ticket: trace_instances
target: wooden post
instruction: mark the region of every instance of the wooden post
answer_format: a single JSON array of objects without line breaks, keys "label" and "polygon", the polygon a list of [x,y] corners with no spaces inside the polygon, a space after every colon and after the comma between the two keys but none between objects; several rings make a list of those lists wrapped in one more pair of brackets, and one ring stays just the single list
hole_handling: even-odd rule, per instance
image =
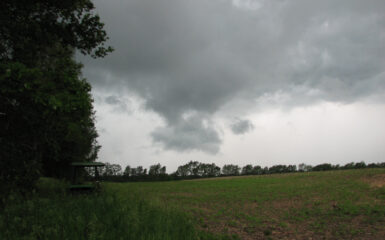
[{"label": "wooden post", "polygon": [[99,176],[98,170],[96,165],[94,168],[95,174],[95,179],[98,180]]},{"label": "wooden post", "polygon": [[73,174],[72,176],[73,176],[72,180],[72,184],[76,184],[76,167],[71,168],[74,170],[72,170]]}]

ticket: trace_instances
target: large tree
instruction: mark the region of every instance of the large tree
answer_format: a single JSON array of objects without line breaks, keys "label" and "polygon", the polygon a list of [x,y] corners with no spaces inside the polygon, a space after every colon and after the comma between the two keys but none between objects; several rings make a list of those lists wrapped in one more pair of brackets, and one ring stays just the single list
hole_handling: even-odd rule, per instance
[{"label": "large tree", "polygon": [[0,3],[0,14],[1,18],[0,31],[0,60],[11,60],[21,62],[28,66],[40,65],[42,68],[53,59],[51,58],[56,58],[55,53],[51,51],[52,47],[59,45],[79,50],[84,54],[89,54],[94,57],[102,57],[112,50],[110,47],[105,47],[104,44],[108,38],[106,33],[103,29],[104,24],[100,20],[99,16],[94,11],[94,4],[89,0],[68,0],[64,1],[50,0],[2,0]]},{"label": "large tree", "polygon": [[76,51],[96,57],[103,57],[113,49],[103,46],[108,38],[99,17],[94,11],[94,6],[90,0],[70,0],[66,1],[44,0],[1,0],[0,5],[0,151],[0,188],[6,192],[11,188],[30,189],[36,179],[42,174],[53,176],[62,176],[64,168],[72,161],[93,161],[97,156],[98,146],[96,140],[97,135],[94,124],[94,114],[90,92],[91,86],[81,76],[81,65],[74,61],[73,56]]}]

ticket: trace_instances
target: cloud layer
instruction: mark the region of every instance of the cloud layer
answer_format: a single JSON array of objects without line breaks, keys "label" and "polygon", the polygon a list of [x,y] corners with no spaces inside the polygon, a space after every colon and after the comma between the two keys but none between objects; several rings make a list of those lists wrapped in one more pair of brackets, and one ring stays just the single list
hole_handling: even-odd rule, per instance
[{"label": "cloud layer", "polygon": [[230,126],[233,133],[239,135],[244,134],[254,129],[253,123],[248,120],[241,120],[239,119],[237,120],[230,125],[232,126]]},{"label": "cloud layer", "polygon": [[[144,99],[146,109],[156,112],[164,119],[165,125],[154,130],[151,135],[154,142],[161,144],[164,148],[178,151],[199,150],[211,153],[218,153],[221,143],[220,132],[214,120],[215,115],[221,113],[233,119],[241,113],[246,115],[265,101],[276,101],[280,104],[301,105],[319,101],[351,102],[377,94],[383,94],[385,87],[385,34],[383,30],[385,26],[385,0],[373,1],[347,0],[336,1],[280,0],[271,1],[232,0],[152,0],[104,1],[98,0],[96,6],[107,28],[115,52],[103,60],[93,61],[85,59],[85,74],[95,88],[99,90],[134,94]],[[234,133],[244,133],[251,127],[245,122],[240,122],[231,126]],[[114,97],[105,100],[111,104],[122,102]]]}]

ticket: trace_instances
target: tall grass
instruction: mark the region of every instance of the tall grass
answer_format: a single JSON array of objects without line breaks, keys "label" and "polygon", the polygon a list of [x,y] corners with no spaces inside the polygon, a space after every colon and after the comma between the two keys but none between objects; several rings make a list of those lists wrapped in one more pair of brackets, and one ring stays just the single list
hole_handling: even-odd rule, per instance
[{"label": "tall grass", "polygon": [[5,207],[0,213],[0,239],[69,239],[74,240],[95,239],[127,239],[140,240],[195,239],[214,239],[215,237],[195,230],[194,226],[184,214],[170,209],[162,209],[134,196],[128,197],[126,202],[122,203],[114,194],[105,192],[89,195],[67,195],[59,186],[62,184],[45,179],[40,187],[40,191],[27,199],[23,200],[16,196],[11,196]]},{"label": "tall grass", "polygon": [[38,187],[39,191],[25,200],[17,196],[11,196],[4,209],[0,210],[0,239],[114,239],[152,240],[191,239],[201,240],[216,239],[230,239],[229,235],[235,234],[231,239],[261,239],[265,238],[280,239],[307,239],[311,238],[340,239],[382,239],[385,232],[385,189],[383,185],[385,169],[353,170],[242,177],[187,181],[132,183],[104,183],[102,193],[90,195],[68,195],[65,190],[65,183],[46,179],[40,181]]}]

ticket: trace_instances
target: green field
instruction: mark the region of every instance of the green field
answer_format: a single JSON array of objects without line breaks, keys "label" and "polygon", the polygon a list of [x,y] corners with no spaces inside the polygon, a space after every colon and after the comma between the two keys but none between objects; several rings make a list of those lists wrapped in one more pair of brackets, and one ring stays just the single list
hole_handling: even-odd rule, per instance
[{"label": "green field", "polygon": [[61,192],[46,182],[41,184],[41,190],[32,199],[25,202],[12,201],[0,215],[0,239],[311,239],[385,239],[385,169],[363,169],[320,172],[217,178],[183,181],[136,183],[103,183],[103,193],[86,196],[72,196]]}]

